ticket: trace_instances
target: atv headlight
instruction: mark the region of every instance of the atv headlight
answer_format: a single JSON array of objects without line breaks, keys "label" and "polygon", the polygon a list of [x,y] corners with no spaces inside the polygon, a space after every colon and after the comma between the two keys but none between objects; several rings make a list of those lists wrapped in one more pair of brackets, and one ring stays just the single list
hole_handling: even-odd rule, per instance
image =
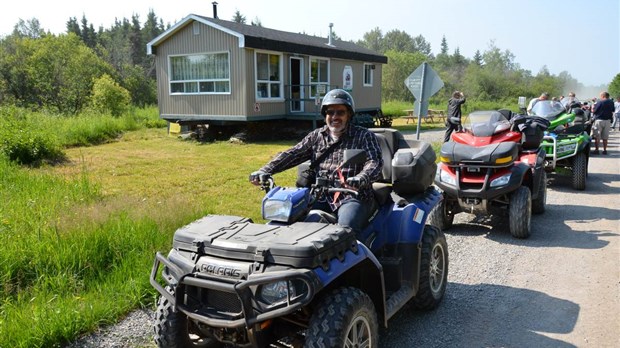
[{"label": "atv headlight", "polygon": [[271,305],[287,300],[290,291],[292,298],[296,295],[293,287],[289,287],[288,281],[284,280],[279,281],[265,285],[260,288],[258,296],[260,300],[270,305]]},{"label": "atv headlight", "polygon": [[438,175],[437,173],[440,182],[448,184],[454,186],[456,186],[456,180],[454,176],[450,175],[450,173],[444,170],[438,170]]},{"label": "atv headlight", "polygon": [[260,286],[257,291],[257,298],[260,302],[269,307],[287,302],[296,302],[302,297],[307,296],[309,290],[307,284],[303,281],[299,279],[293,279],[291,280],[282,280]]},{"label": "atv headlight", "polygon": [[280,221],[284,222],[288,222],[290,214],[292,210],[292,202],[289,200],[279,200],[269,199],[264,202],[263,207],[263,218],[267,220]]},{"label": "atv headlight", "polygon": [[504,175],[495,179],[491,181],[490,186],[491,187],[497,187],[506,185],[509,181],[511,176],[511,173]]},{"label": "atv headlight", "polygon": [[267,193],[267,195],[263,198],[262,209],[262,215],[264,219],[268,220],[284,222],[290,223],[296,221],[304,215],[308,210],[310,198],[310,189],[306,188],[291,188],[275,187]]}]

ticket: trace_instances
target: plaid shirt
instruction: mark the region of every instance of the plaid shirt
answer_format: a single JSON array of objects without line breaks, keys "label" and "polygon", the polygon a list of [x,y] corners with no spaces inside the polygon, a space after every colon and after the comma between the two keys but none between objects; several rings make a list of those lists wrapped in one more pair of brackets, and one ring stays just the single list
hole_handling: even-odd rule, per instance
[{"label": "plaid shirt", "polygon": [[[336,180],[338,175],[334,172],[343,159],[344,149],[361,149],[366,151],[367,161],[362,164],[353,164],[340,168],[345,179],[354,176],[362,177],[367,184],[360,188],[357,198],[362,201],[367,201],[373,197],[371,183],[381,178],[383,161],[379,144],[375,135],[366,129],[349,124],[341,136],[342,140],[326,157],[318,166],[318,170],[325,170],[332,174]],[[324,126],[309,133],[301,142],[289,149],[280,153],[260,170],[270,174],[274,174],[296,166],[308,160],[314,160],[330,146],[336,140],[331,137],[328,127]],[[337,202],[330,202],[331,207],[335,209],[345,200],[351,196],[346,193],[343,198]]]}]

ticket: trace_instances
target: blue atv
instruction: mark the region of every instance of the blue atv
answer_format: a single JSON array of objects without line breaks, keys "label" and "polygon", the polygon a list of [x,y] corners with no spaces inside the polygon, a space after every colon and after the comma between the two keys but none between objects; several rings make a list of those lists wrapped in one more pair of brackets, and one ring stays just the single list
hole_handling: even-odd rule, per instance
[{"label": "blue atv", "polygon": [[[267,223],[259,224],[243,217],[208,215],[174,232],[173,246],[167,257],[157,252],[149,281],[161,295],[158,301],[155,322],[155,341],[159,347],[216,347],[220,346],[253,347],[378,347],[379,326],[387,327],[389,319],[409,301],[417,309],[428,310],[435,308],[442,299],[447,285],[448,253],[446,240],[441,230],[426,223],[428,214],[443,198],[432,185],[436,168],[434,152],[428,143],[416,141],[406,142],[400,133],[392,129],[373,129],[379,140],[384,160],[383,181],[373,184],[378,208],[358,237],[351,229],[337,225],[335,216],[310,208],[318,198],[336,192],[353,192],[331,179],[333,173],[320,172],[311,188],[289,188],[277,186],[269,175],[260,179],[267,193],[262,202],[262,214]],[[360,150],[346,150],[343,164],[362,163],[367,156]]]}]

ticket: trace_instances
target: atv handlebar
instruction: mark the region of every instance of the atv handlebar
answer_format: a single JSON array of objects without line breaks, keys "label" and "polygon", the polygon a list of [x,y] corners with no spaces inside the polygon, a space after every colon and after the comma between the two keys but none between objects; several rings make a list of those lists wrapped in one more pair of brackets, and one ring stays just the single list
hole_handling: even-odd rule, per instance
[{"label": "atv handlebar", "polygon": [[[317,182],[311,186],[312,191],[317,197],[323,193],[334,193],[338,192],[347,193],[356,196],[359,194],[357,190],[349,188],[341,187],[330,187],[331,185],[328,180],[317,180]],[[260,179],[259,181],[261,190],[265,191],[266,194],[276,186],[275,181],[272,176],[268,174],[260,175]]]},{"label": "atv handlebar", "polygon": [[359,195],[358,194],[358,191],[356,190],[345,188],[328,188],[327,191],[329,193],[341,192],[351,194],[355,196]]}]

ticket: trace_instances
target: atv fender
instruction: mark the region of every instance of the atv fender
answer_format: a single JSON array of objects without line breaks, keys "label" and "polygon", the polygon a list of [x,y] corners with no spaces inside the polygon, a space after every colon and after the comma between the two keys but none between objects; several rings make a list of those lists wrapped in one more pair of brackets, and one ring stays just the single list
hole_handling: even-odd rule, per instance
[{"label": "atv fender", "polygon": [[357,254],[351,251],[347,251],[342,261],[333,258],[327,271],[321,267],[314,270],[324,287],[323,293],[328,293],[326,289],[339,287],[340,286],[355,287],[363,291],[373,300],[380,321],[387,327],[386,309],[385,300],[386,296],[383,267],[373,253],[363,243],[358,243],[358,247]]},{"label": "atv fender", "polygon": [[544,167],[544,162],[546,154],[541,148],[538,152],[535,166],[532,170],[532,181],[531,186],[532,200],[537,199],[539,191],[539,186],[547,184],[539,178],[543,175]]},{"label": "atv fender", "polygon": [[521,186],[526,179],[529,172],[530,172],[531,168],[530,166],[524,163],[518,163],[511,169],[512,173],[510,181],[508,181],[512,184],[506,185],[513,188]]}]

